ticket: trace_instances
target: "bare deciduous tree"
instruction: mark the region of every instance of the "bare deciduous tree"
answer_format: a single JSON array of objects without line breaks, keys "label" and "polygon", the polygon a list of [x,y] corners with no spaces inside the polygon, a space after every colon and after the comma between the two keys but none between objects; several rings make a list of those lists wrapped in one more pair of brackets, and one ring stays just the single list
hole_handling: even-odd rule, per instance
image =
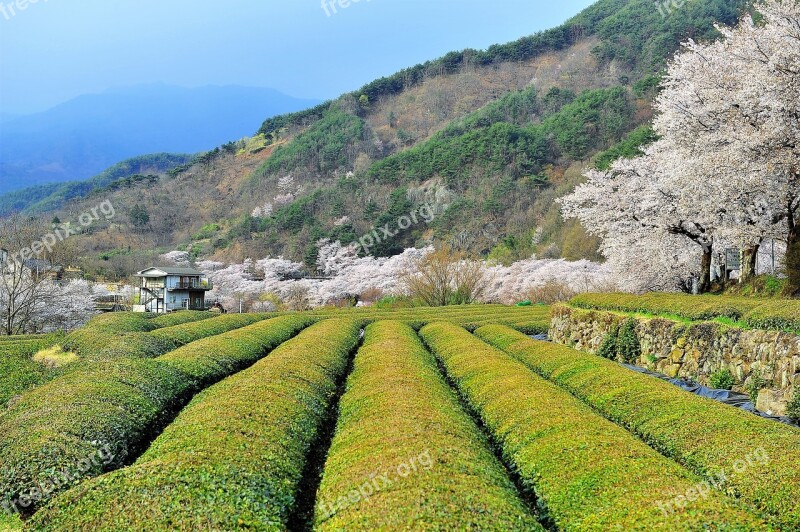
[{"label": "bare deciduous tree", "polygon": [[[62,290],[57,290],[52,279],[53,265],[58,264],[68,265],[74,259],[75,248],[66,241],[48,247],[42,244],[42,239],[49,233],[51,228],[39,219],[13,216],[0,221],[0,246],[8,252],[8,256],[2,264],[0,272],[0,332],[7,335],[20,334],[35,330],[43,315],[58,307]],[[33,255],[31,248],[41,251]]]},{"label": "bare deciduous tree", "polygon": [[449,246],[442,246],[441,248],[411,261],[411,265],[402,275],[402,280],[409,293],[431,307],[473,303],[480,299],[488,287],[485,264],[481,261],[470,260],[463,252],[455,251]]}]

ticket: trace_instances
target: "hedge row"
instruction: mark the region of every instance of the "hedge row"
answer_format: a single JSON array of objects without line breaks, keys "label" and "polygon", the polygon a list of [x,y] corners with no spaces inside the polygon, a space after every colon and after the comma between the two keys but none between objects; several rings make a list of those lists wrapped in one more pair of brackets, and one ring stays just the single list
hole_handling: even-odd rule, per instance
[{"label": "hedge row", "polygon": [[315,521],[317,530],[444,529],[471,529],[536,530],[541,528],[520,499],[502,464],[496,459],[478,427],[462,409],[457,398],[439,373],[435,359],[424,347],[413,329],[398,322],[378,322],[366,328],[364,345],[359,351],[340,406],[340,415],[317,498]]},{"label": "hedge row", "polygon": [[800,333],[800,301],[792,300],[777,300],[766,302],[753,309],[744,315],[744,321],[751,327],[761,329],[767,329],[788,330]]},{"label": "hedge row", "polygon": [[468,305],[433,308],[422,308],[387,310],[381,309],[326,310],[313,312],[313,315],[328,318],[339,316],[348,316],[361,318],[368,322],[385,321],[400,321],[409,325],[417,330],[423,326],[433,321],[449,321],[467,328],[472,329],[488,324],[500,323],[508,325],[528,334],[545,334],[549,328],[550,320],[550,308],[546,306],[518,307],[513,307],[498,305]]},{"label": "hedge row", "polygon": [[284,530],[294,505],[309,452],[325,418],[340,378],[344,376],[350,354],[359,341],[359,325],[355,321],[331,320],[313,326],[279,347],[261,362],[199,394],[153,443],[134,465],[92,480],[60,496],[33,517],[32,527],[38,530],[229,530],[248,528],[263,530]]},{"label": "hedge row", "polygon": [[152,318],[151,322],[156,328],[169,327],[203,320],[211,318],[218,315],[213,313],[204,311],[178,311]]},{"label": "hedge row", "polygon": [[723,471],[727,477],[726,490],[734,492],[747,502],[763,510],[777,526],[787,530],[800,530],[800,465],[796,459],[800,450],[800,430],[706,399],[684,392],[670,384],[629,370],[611,361],[554,344],[534,341],[506,327],[490,326],[477,331],[478,336],[511,354],[530,368],[573,394],[608,418],[628,428],[658,450],[701,475],[711,479]]},{"label": "hedge row", "polygon": [[156,326],[152,321],[152,316],[145,313],[122,312],[102,314],[93,318],[83,327],[66,336],[63,346],[65,350],[74,352],[84,356],[90,355],[107,347],[111,343],[119,341],[119,337],[125,333],[146,332],[154,330]]},{"label": "hedge row", "polygon": [[[82,334],[83,342],[78,352],[83,358],[94,360],[123,357],[152,358],[163,354],[194,341],[237,329],[263,320],[267,316],[260,314],[230,314],[198,321],[194,321],[144,332],[120,333],[110,334],[104,330],[91,327]],[[149,320],[150,325],[156,320]],[[65,348],[70,349],[69,343]]]},{"label": "hedge row", "polygon": [[[154,330],[146,335],[153,338],[169,347],[168,351],[201,339],[217,335],[262,321],[267,317],[261,314],[229,314],[197,322],[193,322]],[[167,351],[161,351],[160,355]]]},{"label": "hedge row", "polygon": [[659,506],[695,489],[701,479],[655,451],[622,428],[599,416],[567,392],[540,378],[522,364],[500,351],[482,342],[464,330],[450,324],[431,324],[421,331],[422,336],[441,360],[463,395],[480,416],[501,447],[505,457],[517,470],[524,484],[535,492],[549,519],[561,530],[608,530],[612,529],[689,530],[732,528],[743,530],[758,530],[764,525],[759,519],[738,508],[722,494],[711,492],[707,497],[692,502],[690,511],[670,513]]},{"label": "hedge row", "polygon": [[0,336],[0,349],[4,343],[14,343],[22,341],[40,341],[49,346],[54,344],[65,335],[61,332],[54,333],[30,335],[22,335]]},{"label": "hedge row", "polygon": [[[130,462],[191,397],[206,386],[250,365],[262,357],[271,349],[290,338],[310,322],[305,317],[281,317],[190,344],[159,359],[123,359],[103,361],[83,366],[25,394],[0,417],[0,503],[7,502],[40,486],[47,487],[62,469],[74,470],[79,463],[97,455],[100,449],[114,456],[108,464],[96,464],[76,475],[79,481]],[[57,492],[70,486],[60,485],[51,489]]]},{"label": "hedge row", "polygon": [[681,294],[668,294],[652,293],[640,296],[628,294],[586,294],[575,297],[570,301],[571,305],[579,308],[664,315],[674,315],[691,320],[712,320],[716,318],[727,318],[744,321],[752,328],[787,330],[800,332],[800,301],[792,300],[771,300],[741,297],[704,295],[696,296]]}]

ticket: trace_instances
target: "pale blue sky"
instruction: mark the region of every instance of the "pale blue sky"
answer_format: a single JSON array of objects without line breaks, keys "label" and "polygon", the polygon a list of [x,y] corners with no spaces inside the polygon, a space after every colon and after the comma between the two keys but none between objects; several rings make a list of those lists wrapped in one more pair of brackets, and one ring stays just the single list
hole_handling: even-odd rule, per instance
[{"label": "pale blue sky", "polygon": [[[371,80],[451,51],[466,48],[484,48],[558,25],[591,4],[592,0],[360,0],[343,9],[335,0],[337,14],[328,6],[329,17],[318,0],[37,0],[0,0],[0,113],[37,112],[81,94],[99,92],[110,87],[159,82],[184,86],[233,85],[272,87],[297,97],[326,99],[354,89]],[[28,7],[19,11],[17,3]]]}]

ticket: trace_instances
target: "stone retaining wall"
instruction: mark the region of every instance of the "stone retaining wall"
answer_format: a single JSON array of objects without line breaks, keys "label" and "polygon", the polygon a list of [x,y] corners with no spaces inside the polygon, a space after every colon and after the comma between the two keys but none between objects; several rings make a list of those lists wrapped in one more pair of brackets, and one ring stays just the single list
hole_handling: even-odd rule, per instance
[{"label": "stone retaining wall", "polygon": [[[787,403],[795,386],[800,390],[800,336],[776,331],[744,330],[712,322],[687,324],[660,318],[649,319],[636,317],[636,330],[642,349],[642,355],[636,365],[674,377],[686,378],[707,386],[712,374],[724,368],[729,368],[736,380],[734,391],[745,391],[752,381],[760,377],[766,380],[766,387],[760,392],[757,404],[759,410],[776,415],[785,415]],[[577,309],[566,306],[554,306],[550,330],[551,340],[579,350],[596,353],[612,328],[628,319],[625,315],[602,311]]]}]

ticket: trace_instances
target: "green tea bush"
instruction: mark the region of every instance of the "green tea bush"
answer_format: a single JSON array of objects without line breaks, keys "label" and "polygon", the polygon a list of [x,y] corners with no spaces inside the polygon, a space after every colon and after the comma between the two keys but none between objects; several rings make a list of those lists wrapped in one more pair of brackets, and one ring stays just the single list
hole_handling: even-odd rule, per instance
[{"label": "green tea bush", "polygon": [[[262,322],[212,338],[195,342],[158,359],[125,359],[103,360],[87,364],[25,394],[0,417],[0,503],[10,501],[40,484],[50,482],[55,472],[71,467],[97,452],[97,448],[107,448],[113,459],[102,468],[96,466],[79,475],[79,479],[99,475],[104,468],[111,469],[121,466],[139,454],[150,440],[195,393],[260,359],[272,348],[287,340],[309,323],[309,318],[289,316]],[[65,490],[69,485],[61,485],[53,491]]]},{"label": "green tea bush", "polygon": [[[451,324],[437,323],[423,328],[420,335],[438,357],[468,403],[478,414],[527,488],[536,493],[540,505],[558,530],[676,530],[731,529],[754,530],[762,526],[760,519],[740,509],[722,493],[710,492],[708,497],[693,502],[689,512],[662,512],[658,503],[673,501],[678,494],[686,493],[700,483],[700,478],[652,449],[621,427],[601,417],[566,391],[544,380],[518,361]],[[599,357],[593,358],[619,369],[625,369]]]},{"label": "green tea bush", "polygon": [[710,295],[696,296],[680,294],[666,294],[652,293],[644,295],[620,294],[585,294],[577,296],[570,301],[571,305],[579,308],[660,315],[675,316],[688,320],[701,321],[723,318],[733,321],[744,321],[747,326],[754,328],[800,332],[800,300],[772,300],[733,296],[718,296]]},{"label": "green tea bush", "polygon": [[769,517],[775,530],[799,530],[800,526],[800,469],[794,452],[788,450],[800,449],[800,430],[711,400],[690,394],[666,382],[627,369],[600,357],[580,352],[561,345],[535,341],[507,327],[489,326],[475,332],[479,337],[508,353],[531,369],[577,397],[605,417],[632,431],[651,446],[709,480],[717,478],[713,475],[723,470],[728,475],[724,490],[736,493],[742,501],[757,508]]},{"label": "green tea bush", "polygon": [[772,329],[785,330],[800,333],[800,301],[793,301],[786,300],[782,301],[774,301],[762,304],[744,315],[744,321],[751,327],[763,329]]},{"label": "green tea bush", "polygon": [[[336,432],[326,461],[322,483],[317,495],[315,530],[460,529],[542,530],[521,500],[502,465],[495,457],[479,428],[462,409],[456,396],[440,374],[435,358],[425,349],[413,329],[398,322],[377,322],[366,329],[364,344],[358,353],[341,402]],[[364,484],[376,471],[397,477],[390,486]],[[364,494],[354,503],[347,498],[352,490],[364,489]],[[392,474],[403,466],[410,472],[405,478]]]},{"label": "green tea bush", "polygon": [[32,360],[32,356],[41,350],[51,346],[60,339],[63,335],[43,335],[34,337],[28,337],[14,336],[18,340],[0,342],[0,410],[4,408],[11,399],[31,388],[45,383],[59,375],[62,370],[48,367]]},{"label": "green tea bush", "polygon": [[[240,529],[285,530],[294,507],[308,457],[333,399],[338,380],[344,376],[349,358],[359,339],[359,325],[356,321],[334,320],[316,324],[272,351],[264,360],[200,393],[164,431],[134,465],[94,479],[63,494],[34,516],[31,526],[39,530],[234,530]],[[280,338],[262,335],[261,340],[264,346],[276,343]],[[268,330],[266,321],[250,328]]]},{"label": "green tea bush", "polygon": [[202,311],[190,311],[181,311],[159,316],[152,319],[151,322],[156,328],[169,327],[208,319],[217,315],[213,313]]}]

